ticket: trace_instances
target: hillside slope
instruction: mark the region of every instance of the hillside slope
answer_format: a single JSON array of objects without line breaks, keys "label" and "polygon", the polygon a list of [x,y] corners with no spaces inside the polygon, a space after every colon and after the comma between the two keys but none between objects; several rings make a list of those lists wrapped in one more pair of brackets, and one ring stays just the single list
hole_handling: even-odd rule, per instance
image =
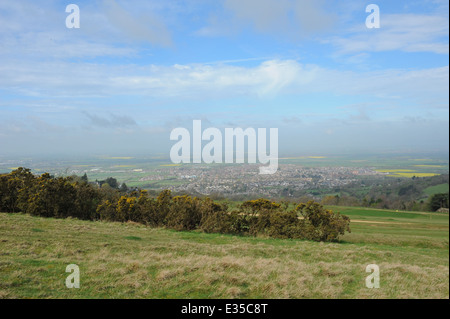
[{"label": "hillside slope", "polygon": [[[152,229],[141,225],[82,221],[71,219],[48,219],[19,214],[0,214],[0,298],[449,298],[449,250],[448,215],[392,212],[364,209],[348,208],[346,212],[352,219],[352,233],[345,236],[341,243],[323,243],[304,241],[241,237],[193,232],[178,232],[161,229]],[[366,267],[370,264],[378,264],[381,274],[381,289],[369,289],[365,287]],[[81,272],[81,289],[68,289],[65,285],[67,264],[78,264]]]}]

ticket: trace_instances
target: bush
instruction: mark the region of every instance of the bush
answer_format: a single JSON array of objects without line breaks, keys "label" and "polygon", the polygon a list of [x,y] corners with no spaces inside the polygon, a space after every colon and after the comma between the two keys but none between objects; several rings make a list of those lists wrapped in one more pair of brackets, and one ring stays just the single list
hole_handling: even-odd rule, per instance
[{"label": "bush", "polygon": [[25,209],[30,195],[30,191],[35,183],[35,176],[31,173],[30,169],[20,167],[8,174],[4,174],[0,175],[0,211],[5,211],[10,213],[14,213]]},{"label": "bush", "polygon": [[76,189],[70,183],[70,178],[52,178],[47,172],[38,178],[29,198],[26,207],[24,206],[26,212],[32,215],[47,217],[53,217],[64,218],[77,215],[75,204],[76,196]]},{"label": "bush", "polygon": [[304,234],[302,226],[297,214],[294,212],[275,212],[270,215],[270,225],[267,232],[268,236],[276,238],[293,238],[300,239],[304,238]]},{"label": "bush", "polygon": [[305,238],[318,241],[333,241],[338,240],[340,235],[344,235],[346,231],[351,232],[349,225],[350,225],[350,220],[347,216],[341,215],[338,213],[334,213],[330,210],[324,209],[322,205],[321,204],[311,201],[305,204],[303,203],[298,205],[296,209],[304,218]]},{"label": "bush", "polygon": [[181,231],[182,230],[192,230],[197,229],[201,221],[202,217],[201,205],[198,198],[193,198],[186,196],[177,196],[172,199],[172,203],[170,203],[169,210],[167,217],[167,226],[170,228]]},{"label": "bush", "polygon": [[[173,196],[170,190],[161,191],[156,199],[151,198],[146,191],[133,191],[128,194],[121,193],[107,184],[97,187],[78,177],[55,178],[46,173],[36,178],[28,169],[20,168],[8,174],[0,175],[0,209],[10,212],[22,211],[37,216],[62,218],[73,217],[82,219],[140,223],[156,227],[165,227],[181,231],[201,230],[208,233],[222,233],[226,234],[308,239],[319,241],[331,241],[336,240],[347,231],[350,231],[349,218],[325,209],[319,204],[311,201],[305,204],[299,204],[294,211],[287,211],[289,206],[288,201],[282,204],[265,199],[250,200],[243,203],[238,210],[229,212],[227,204],[219,204],[208,198],[201,199],[189,196]],[[299,219],[299,213],[303,218]]]},{"label": "bush", "polygon": [[242,211],[249,211],[252,213],[258,213],[264,211],[273,211],[277,210],[281,208],[281,204],[265,199],[259,199],[255,200],[245,201],[241,206]]},{"label": "bush", "polygon": [[219,211],[214,211],[203,215],[199,228],[203,231],[207,233],[216,233],[231,234],[233,233],[232,226],[231,215],[225,212]]},{"label": "bush", "polygon": [[116,215],[116,206],[113,204],[108,200],[104,200],[97,208],[96,211],[97,215],[100,220],[109,221],[115,221],[117,220]]}]

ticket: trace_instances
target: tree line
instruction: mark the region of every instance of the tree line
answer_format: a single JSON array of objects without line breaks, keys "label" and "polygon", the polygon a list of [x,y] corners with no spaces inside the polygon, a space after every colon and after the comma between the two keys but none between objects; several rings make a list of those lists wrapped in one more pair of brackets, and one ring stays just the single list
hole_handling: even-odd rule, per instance
[{"label": "tree line", "polygon": [[337,241],[341,236],[350,231],[350,221],[348,217],[324,208],[321,204],[313,201],[297,204],[293,206],[264,199],[250,200],[231,210],[226,203],[221,203],[208,198],[193,197],[188,195],[174,196],[171,191],[165,190],[152,197],[147,191],[138,189],[126,192],[119,189],[119,184],[114,187],[105,182],[100,188],[99,183],[89,183],[86,177],[54,177],[47,173],[37,176],[25,168],[18,168],[10,173],[0,175],[0,211],[12,213],[21,212],[36,216],[59,218],[71,217],[86,220],[96,220],[118,222],[135,222],[154,227],[163,227],[180,231],[189,231],[198,230],[208,233],[217,233],[252,236],[265,236],[275,238],[287,238],[320,241]]}]

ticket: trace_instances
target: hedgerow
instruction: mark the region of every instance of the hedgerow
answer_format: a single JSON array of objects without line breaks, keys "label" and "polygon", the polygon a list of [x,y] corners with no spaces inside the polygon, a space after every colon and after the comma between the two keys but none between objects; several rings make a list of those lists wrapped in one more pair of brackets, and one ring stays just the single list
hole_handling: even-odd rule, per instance
[{"label": "hedgerow", "polygon": [[29,169],[21,168],[0,176],[0,211],[11,212],[22,212],[37,216],[60,218],[72,217],[80,219],[139,223],[154,227],[164,227],[180,231],[189,231],[198,230],[208,233],[217,233],[252,236],[263,236],[275,238],[307,239],[317,241],[335,241],[346,232],[350,232],[350,218],[326,209],[317,202],[299,203],[294,209],[289,210],[287,205],[264,199],[245,201],[236,209],[230,212],[226,204],[217,203],[209,198],[192,197],[187,195],[173,196],[170,190],[164,190],[155,198],[150,197],[145,190],[122,192],[109,186],[101,187],[76,177],[53,177],[46,173],[39,176],[33,175]]}]

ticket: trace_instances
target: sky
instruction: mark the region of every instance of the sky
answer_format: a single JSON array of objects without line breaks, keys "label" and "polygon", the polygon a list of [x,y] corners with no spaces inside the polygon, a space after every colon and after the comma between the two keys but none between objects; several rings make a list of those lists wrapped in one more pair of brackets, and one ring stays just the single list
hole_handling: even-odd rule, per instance
[{"label": "sky", "polygon": [[[345,1],[323,0],[236,0],[60,1],[0,0],[0,157],[28,156],[107,155],[115,156],[169,154],[171,146],[170,133],[177,126],[192,130],[193,120],[201,120],[203,128],[279,128],[279,155],[313,155],[396,152],[449,152],[449,9],[447,0]],[[66,6],[72,3],[80,8],[80,28],[66,28]],[[373,3],[380,7],[380,28],[366,28],[367,6]]]}]

